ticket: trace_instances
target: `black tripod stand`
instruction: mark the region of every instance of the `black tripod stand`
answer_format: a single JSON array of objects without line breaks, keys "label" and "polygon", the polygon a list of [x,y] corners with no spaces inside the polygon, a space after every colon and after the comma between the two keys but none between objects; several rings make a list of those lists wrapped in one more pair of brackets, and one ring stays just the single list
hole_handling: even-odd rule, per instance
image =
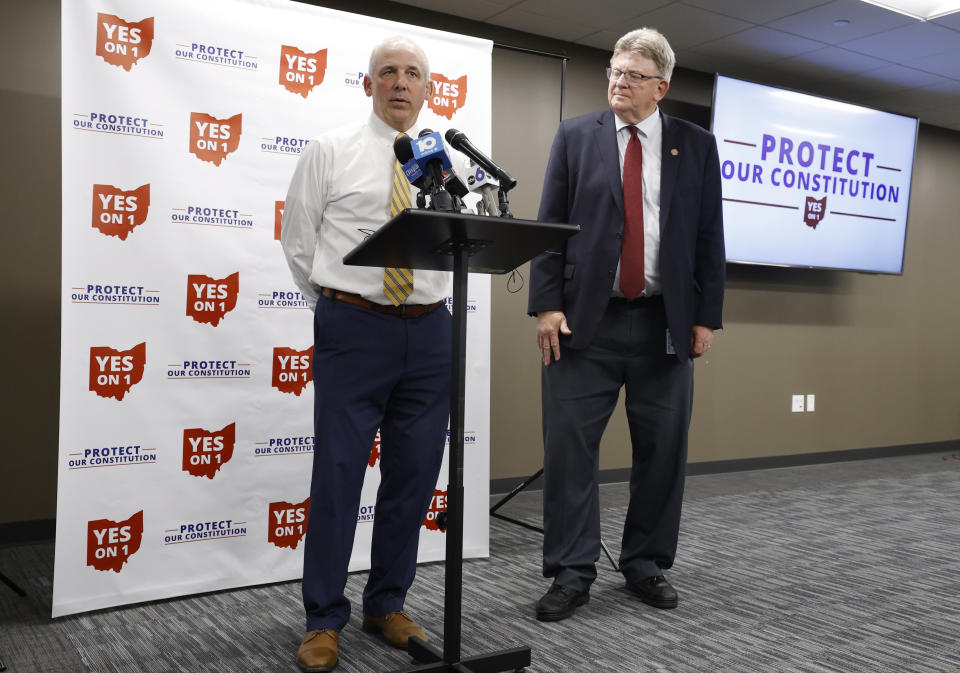
[{"label": "black tripod stand", "polygon": [[[22,588],[3,573],[0,571],[0,580],[12,590],[21,597],[26,597],[26,593]],[[8,670],[1,658],[0,661],[0,672]]]},{"label": "black tripod stand", "polygon": [[[498,513],[499,509],[540,477],[543,473],[545,469],[541,468],[512,490],[491,507],[489,512],[491,516],[515,524],[542,534],[544,533],[544,528]],[[606,545],[601,538],[600,543],[602,550],[610,562],[615,572],[620,572],[620,568],[612,556]]]},{"label": "black tripod stand", "polygon": [[17,594],[22,597],[26,597],[26,592],[18,585],[9,578],[4,573],[0,572],[0,581],[1,581]]}]

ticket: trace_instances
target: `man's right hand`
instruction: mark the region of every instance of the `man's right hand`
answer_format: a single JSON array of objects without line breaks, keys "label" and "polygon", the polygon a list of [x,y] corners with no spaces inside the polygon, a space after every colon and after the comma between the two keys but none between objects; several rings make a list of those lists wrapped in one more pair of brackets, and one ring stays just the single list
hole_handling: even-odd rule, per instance
[{"label": "man's right hand", "polygon": [[564,311],[554,311],[544,311],[537,314],[538,321],[537,326],[537,342],[540,349],[544,366],[549,365],[551,361],[551,354],[554,359],[560,360],[559,334],[569,335],[573,333],[568,327]]}]

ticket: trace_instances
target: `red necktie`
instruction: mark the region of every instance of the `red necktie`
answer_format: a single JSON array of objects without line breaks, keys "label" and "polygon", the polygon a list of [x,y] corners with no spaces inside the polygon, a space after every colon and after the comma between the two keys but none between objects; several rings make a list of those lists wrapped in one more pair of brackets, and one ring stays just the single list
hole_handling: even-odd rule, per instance
[{"label": "red necktie", "polygon": [[620,273],[620,289],[628,299],[633,299],[640,295],[644,287],[644,233],[642,179],[642,147],[635,126],[628,126],[631,136],[625,153],[623,171],[623,196],[625,217],[621,252]]}]

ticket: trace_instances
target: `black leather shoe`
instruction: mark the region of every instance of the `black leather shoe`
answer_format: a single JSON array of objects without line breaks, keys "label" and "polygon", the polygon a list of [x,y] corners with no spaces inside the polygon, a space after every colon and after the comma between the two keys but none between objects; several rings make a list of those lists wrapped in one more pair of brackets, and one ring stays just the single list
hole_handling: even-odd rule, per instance
[{"label": "black leather shoe", "polygon": [[662,574],[643,579],[639,582],[627,582],[626,586],[629,591],[639,596],[643,602],[656,608],[667,609],[677,608],[678,602],[678,594]]},{"label": "black leather shoe", "polygon": [[541,621],[558,621],[569,617],[575,612],[576,608],[589,602],[589,590],[580,592],[565,586],[553,584],[543,597],[536,604],[536,618]]}]

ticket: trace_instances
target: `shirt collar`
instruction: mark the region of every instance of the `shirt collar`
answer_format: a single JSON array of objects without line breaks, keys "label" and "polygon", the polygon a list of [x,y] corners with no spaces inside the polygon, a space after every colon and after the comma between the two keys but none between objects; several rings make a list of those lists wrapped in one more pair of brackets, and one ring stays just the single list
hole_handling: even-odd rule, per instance
[{"label": "shirt collar", "polygon": [[[653,113],[635,125],[640,133],[645,137],[651,137],[660,121],[660,113],[658,105]],[[632,125],[622,119],[614,112],[616,127],[618,134],[623,128]]]},{"label": "shirt collar", "polygon": [[[396,137],[399,132],[377,116],[375,112],[371,111],[368,121],[368,125],[377,137],[393,143]],[[419,131],[419,126],[415,123],[412,127],[404,132],[409,136],[415,139]]]}]

